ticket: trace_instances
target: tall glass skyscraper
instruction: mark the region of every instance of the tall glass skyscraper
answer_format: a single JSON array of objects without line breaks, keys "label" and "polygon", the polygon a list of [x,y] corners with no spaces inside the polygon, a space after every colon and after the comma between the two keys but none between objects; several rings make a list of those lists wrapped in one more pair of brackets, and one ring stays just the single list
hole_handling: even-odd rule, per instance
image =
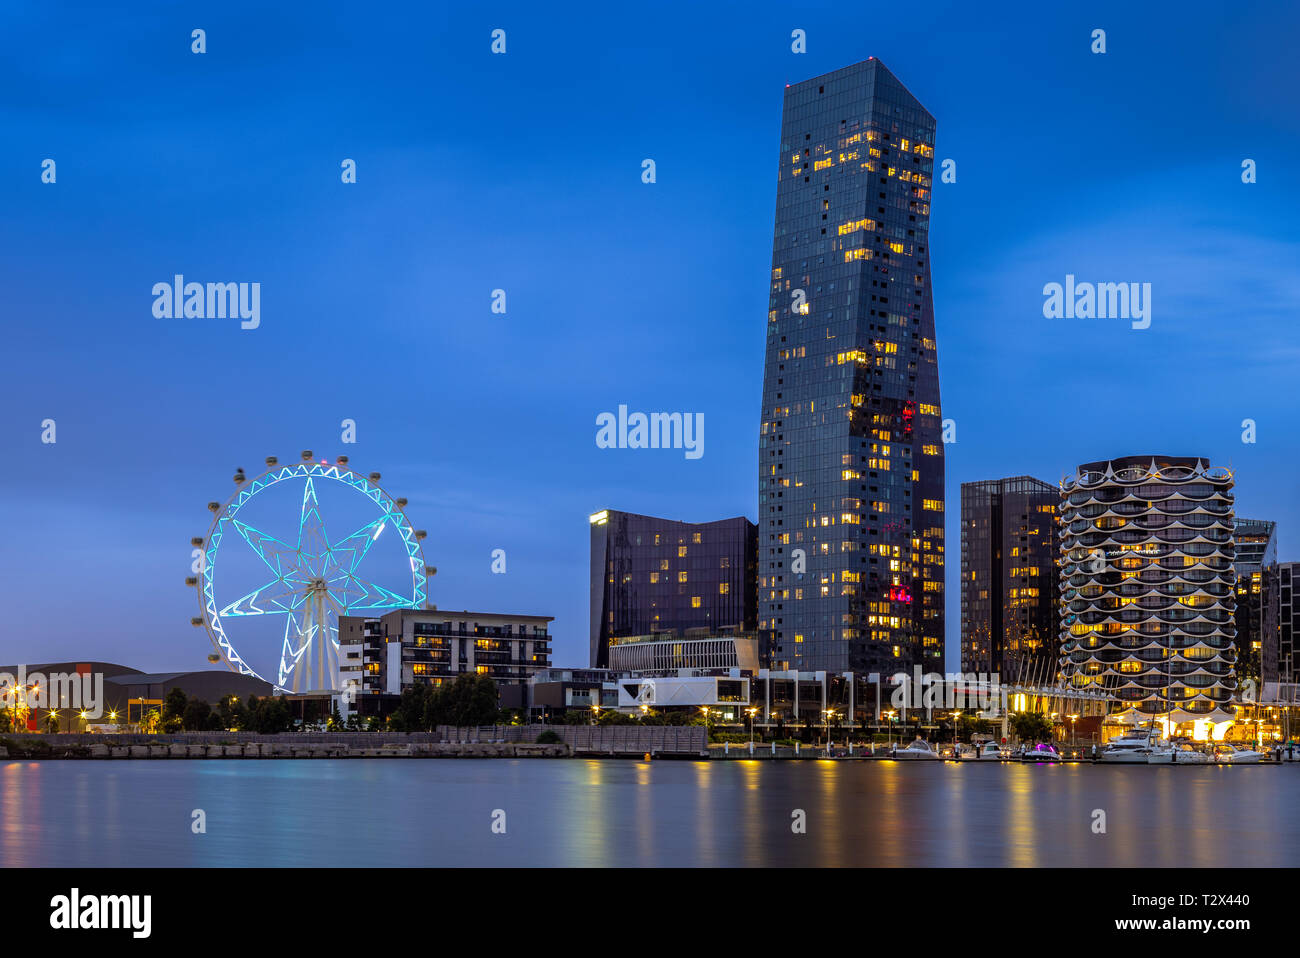
[{"label": "tall glass skyscraper", "polygon": [[1059,671],[1058,546],[1058,487],[1032,477],[1024,476],[961,484],[961,672],[997,673],[1007,683],[1053,684]]},{"label": "tall glass skyscraper", "polygon": [[776,668],[894,672],[917,664],[942,669],[944,640],[944,463],[928,236],[936,121],[880,62],[874,58],[786,88],[783,108],[759,451],[759,629],[767,635],[769,662]]},{"label": "tall glass skyscraper", "polygon": [[1276,534],[1275,521],[1235,518],[1234,523],[1236,594],[1236,643],[1238,650],[1237,671],[1239,678],[1269,679],[1276,682],[1277,633],[1279,625]]}]

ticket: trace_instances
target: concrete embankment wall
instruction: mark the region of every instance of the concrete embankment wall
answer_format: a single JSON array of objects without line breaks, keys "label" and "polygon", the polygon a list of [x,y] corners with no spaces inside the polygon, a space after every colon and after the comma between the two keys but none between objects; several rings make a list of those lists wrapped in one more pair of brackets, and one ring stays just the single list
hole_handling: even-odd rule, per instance
[{"label": "concrete embankment wall", "polygon": [[[23,734],[0,737],[0,758],[411,758],[564,757],[576,755],[667,755],[696,756],[707,752],[707,736],[703,727],[562,726],[529,726],[439,727],[437,731],[420,733],[316,732],[270,735],[248,732],[187,732],[151,735],[136,733],[108,734],[88,733]],[[562,743],[539,745],[535,740],[545,730],[559,735]]]},{"label": "concrete embankment wall", "polygon": [[48,750],[39,748],[28,736],[0,749],[0,758],[135,759],[237,759],[360,758],[541,758],[567,757],[574,753],[566,744],[488,743],[448,743],[364,744],[333,742],[308,743],[297,741],[295,736],[287,735],[280,740],[248,743],[219,742],[198,744],[167,741],[167,736],[152,736],[153,742],[136,744],[113,741],[117,736],[95,735],[96,742],[76,745],[51,745]]}]

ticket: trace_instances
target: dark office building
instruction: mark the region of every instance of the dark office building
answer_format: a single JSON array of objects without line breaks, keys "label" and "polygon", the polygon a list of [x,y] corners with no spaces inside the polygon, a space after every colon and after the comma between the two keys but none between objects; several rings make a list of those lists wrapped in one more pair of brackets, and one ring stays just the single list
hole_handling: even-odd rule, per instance
[{"label": "dark office building", "polygon": [[1287,562],[1276,565],[1273,580],[1276,589],[1278,614],[1278,628],[1272,632],[1272,638],[1265,643],[1263,660],[1264,666],[1263,682],[1300,683],[1300,651],[1297,647],[1297,641],[1300,637],[1300,562]]},{"label": "dark office building", "polygon": [[1234,519],[1236,594],[1236,643],[1238,650],[1237,669],[1239,677],[1259,680],[1271,670],[1263,661],[1268,655],[1276,653],[1279,612],[1278,607],[1277,574],[1276,523],[1271,520]]},{"label": "dark office building", "polygon": [[759,627],[766,637],[773,669],[893,671],[917,664],[942,669],[944,641],[944,461],[928,238],[936,121],[878,60],[872,59],[786,88],[783,106],[759,452]]},{"label": "dark office building", "polygon": [[1059,650],[1058,563],[1057,517],[1060,494],[1056,486],[1031,477],[1019,477],[961,484],[961,671],[999,674],[1008,682],[1048,683],[1055,680]]},{"label": "dark office building", "polygon": [[687,629],[754,631],[757,606],[755,602],[757,527],[743,517],[703,523],[690,523],[608,510],[591,515],[590,665],[594,668],[608,667],[610,637],[644,636],[662,631],[683,635]]}]

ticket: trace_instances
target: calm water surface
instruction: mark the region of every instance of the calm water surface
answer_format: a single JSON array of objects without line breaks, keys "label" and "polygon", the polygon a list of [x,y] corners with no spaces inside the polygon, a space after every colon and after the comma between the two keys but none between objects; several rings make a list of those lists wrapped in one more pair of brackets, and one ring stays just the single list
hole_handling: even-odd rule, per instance
[{"label": "calm water surface", "polygon": [[[1300,866],[1300,767],[1177,767],[859,762],[508,760],[353,760],[109,761],[12,762],[0,764],[0,865],[14,866],[336,866],[342,863],[378,866],[800,866]],[[207,814],[207,834],[191,833],[191,812],[200,807]],[[807,835],[791,833],[792,810],[807,814]],[[493,810],[505,810],[507,834],[491,833]],[[1107,834],[1092,834],[1093,809],[1107,814]]]}]

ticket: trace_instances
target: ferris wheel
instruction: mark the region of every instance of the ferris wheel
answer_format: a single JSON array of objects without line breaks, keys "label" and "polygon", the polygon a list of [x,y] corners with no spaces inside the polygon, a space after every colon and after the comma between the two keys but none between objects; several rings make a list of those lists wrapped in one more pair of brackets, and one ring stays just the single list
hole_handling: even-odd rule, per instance
[{"label": "ferris wheel", "polygon": [[[333,463],[315,462],[309,449],[298,464],[281,466],[275,457],[266,458],[267,471],[249,480],[241,469],[234,474],[237,491],[227,502],[207,504],[214,517],[206,537],[190,540],[198,555],[195,572],[186,583],[197,588],[201,614],[190,621],[205,628],[216,650],[210,661],[225,661],[230,670],[271,681],[254,668],[248,648],[243,657],[236,649],[230,633],[240,634],[236,624],[249,617],[283,617],[283,629],[273,629],[280,642],[279,663],[273,683],[277,691],[335,691],[340,688],[338,616],[425,606],[428,578],[437,571],[424,565],[421,544],[426,532],[414,530],[404,514],[405,499],[393,499],[379,485],[380,473],[362,475],[348,468],[348,457],[341,456]],[[294,502],[270,491],[288,492],[301,485],[295,533],[277,537],[240,518],[240,513],[266,516],[266,501]],[[328,534],[319,495],[326,488],[343,490],[363,517],[359,526],[353,518],[342,527],[355,530],[336,539]],[[236,550],[259,571],[253,590],[224,592],[222,572]],[[390,550],[386,568],[375,558],[360,568],[383,533],[399,538],[404,550]],[[292,514],[276,527],[292,528]]]}]

